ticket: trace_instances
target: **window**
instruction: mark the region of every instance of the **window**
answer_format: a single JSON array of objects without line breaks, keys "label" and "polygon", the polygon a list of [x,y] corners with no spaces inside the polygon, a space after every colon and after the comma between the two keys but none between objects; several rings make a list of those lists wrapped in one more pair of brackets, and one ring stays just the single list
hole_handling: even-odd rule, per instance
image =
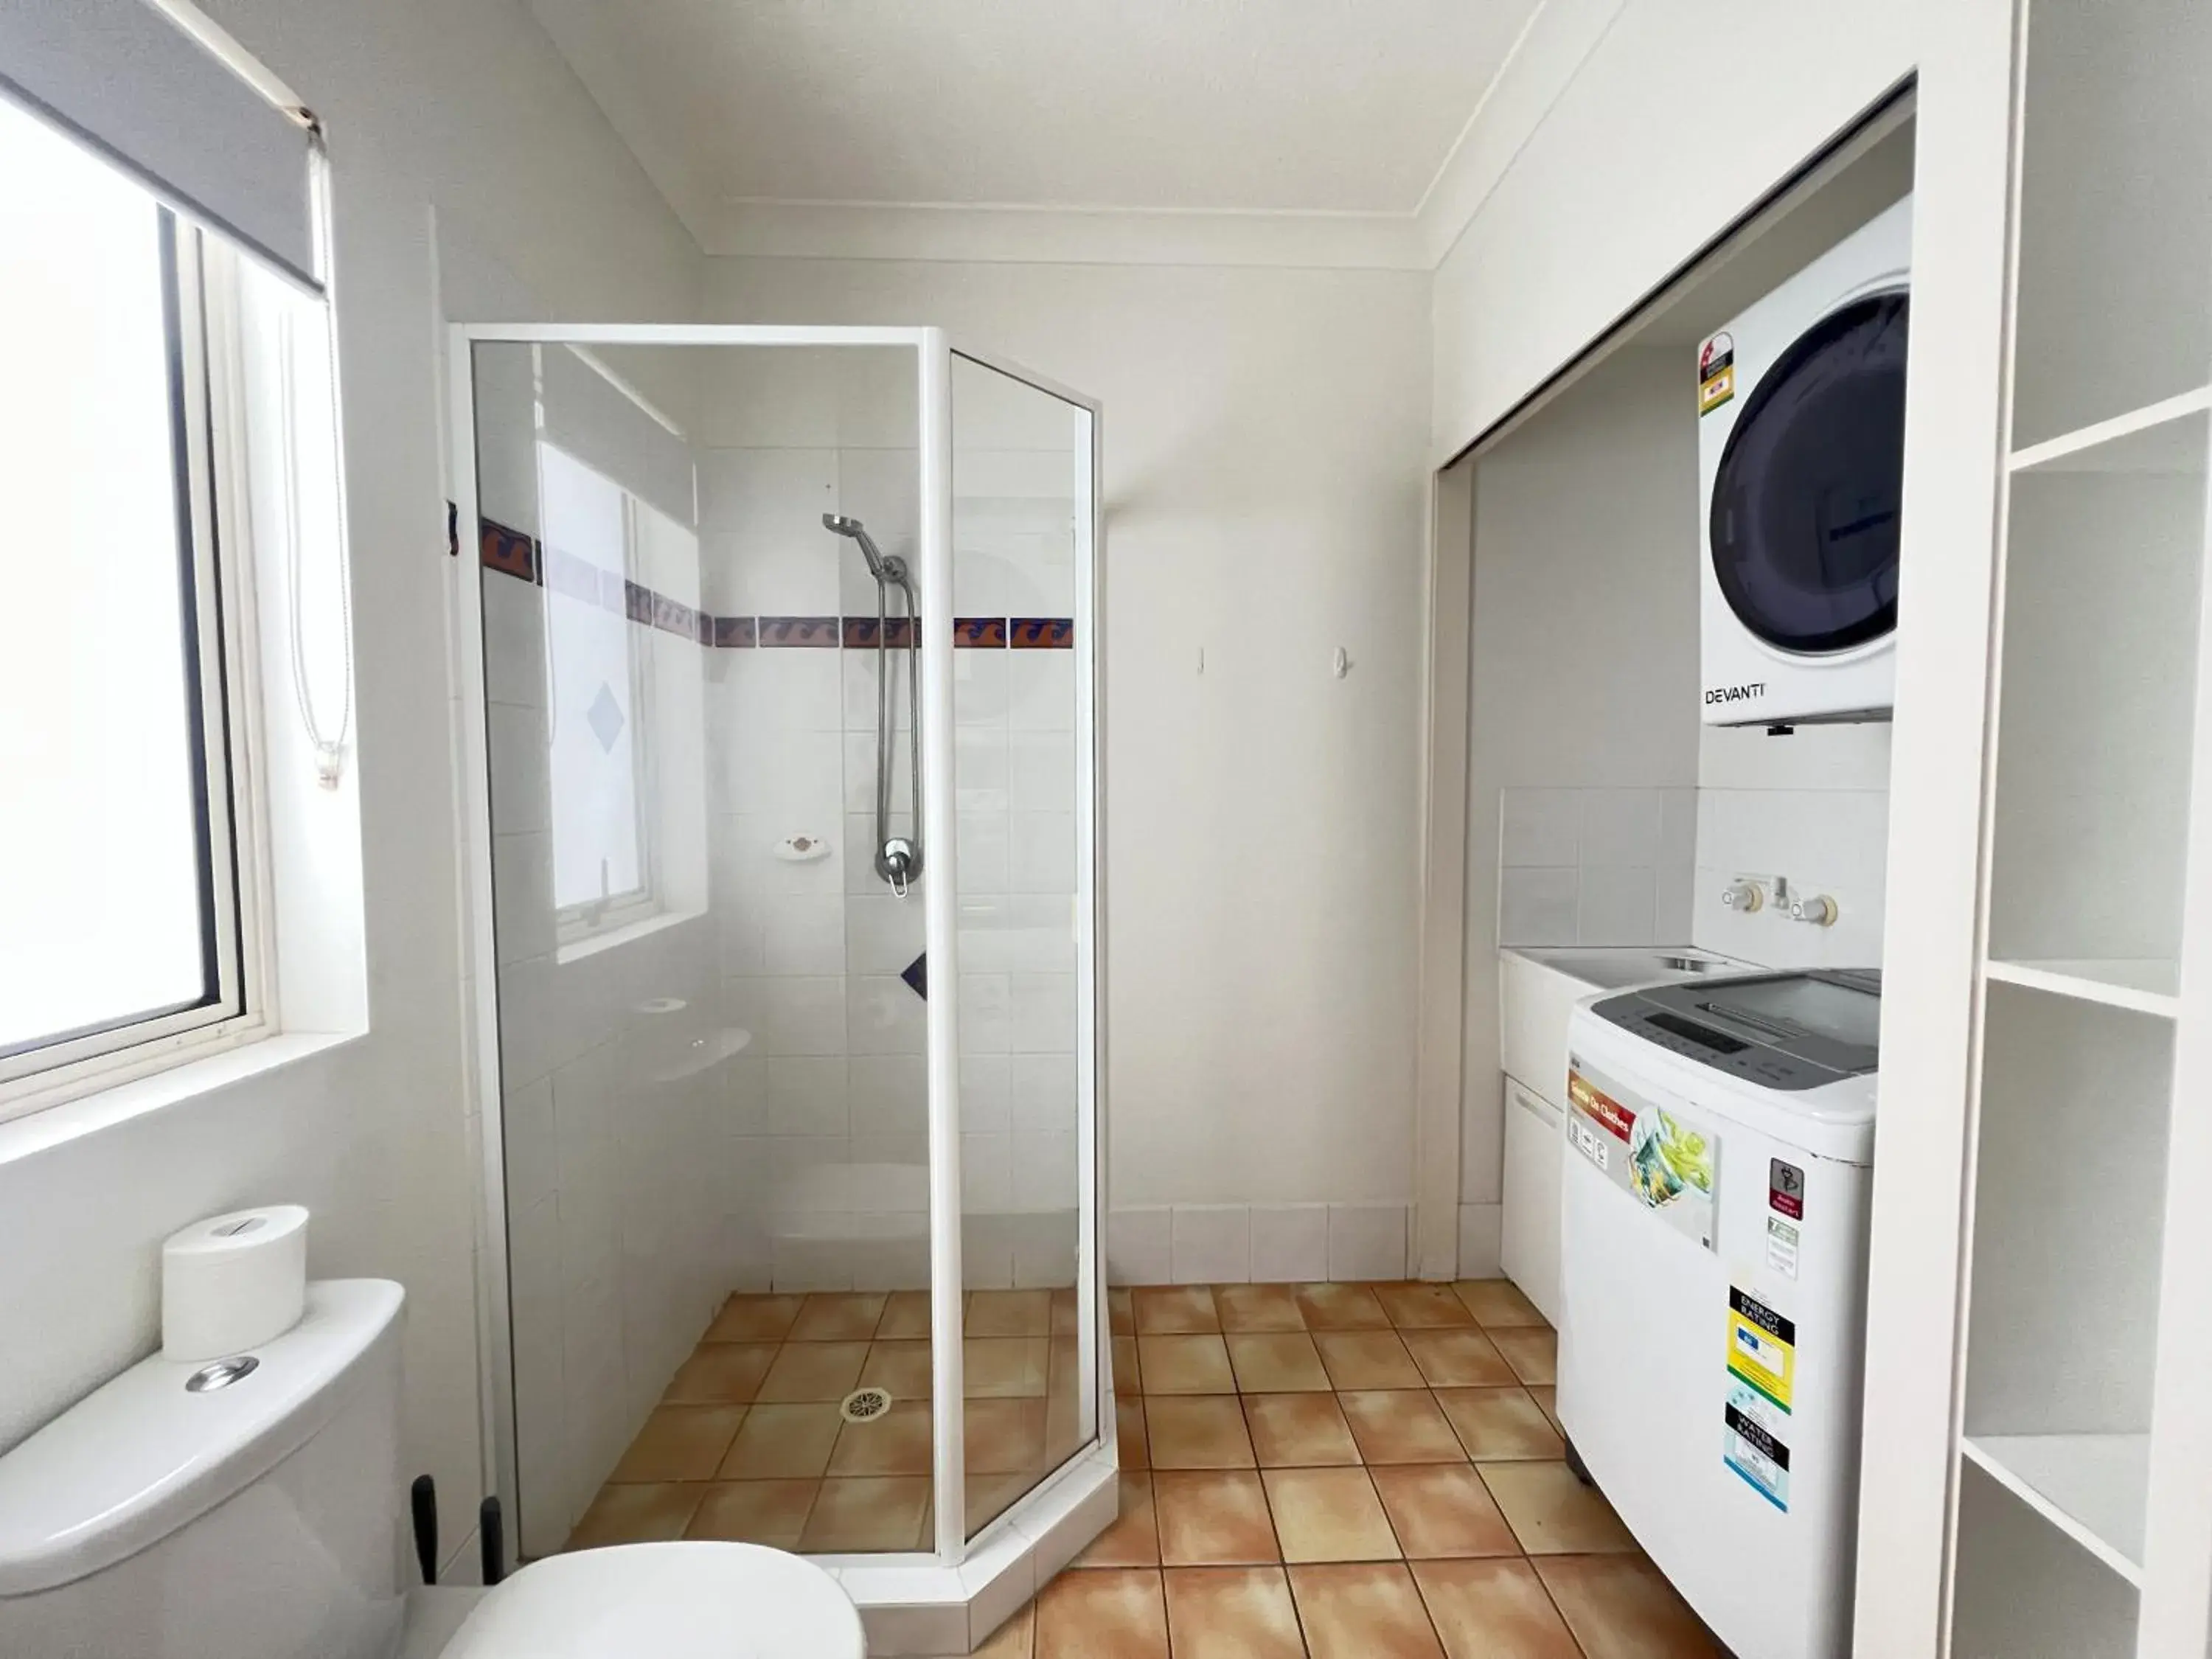
[{"label": "window", "polygon": [[8,321],[0,416],[0,757],[7,806],[0,814],[0,1114],[134,1063],[143,1066],[254,1024],[254,971],[234,775],[242,659],[221,568],[198,237],[133,182],[14,106],[0,102],[0,313]]},{"label": "window", "polygon": [[639,921],[656,909],[648,803],[653,799],[649,708],[651,618],[632,619],[633,594],[641,594],[639,549],[659,514],[621,486],[550,442],[538,448],[544,545],[554,896],[562,939],[569,940]]}]

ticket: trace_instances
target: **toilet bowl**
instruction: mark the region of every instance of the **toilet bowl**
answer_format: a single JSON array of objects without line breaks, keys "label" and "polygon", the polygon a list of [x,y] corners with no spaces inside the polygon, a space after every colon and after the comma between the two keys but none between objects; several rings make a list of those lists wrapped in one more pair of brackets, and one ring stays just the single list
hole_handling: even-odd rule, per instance
[{"label": "toilet bowl", "polygon": [[525,1567],[493,1589],[404,1595],[408,1558],[398,1443],[400,1286],[375,1279],[311,1284],[301,1325],[252,1352],[206,1366],[153,1357],[127,1370],[0,1458],[0,1653],[16,1659],[865,1659],[860,1616],[830,1574],[799,1558],[753,1545],[703,1542],[641,1544],[554,1557]]}]

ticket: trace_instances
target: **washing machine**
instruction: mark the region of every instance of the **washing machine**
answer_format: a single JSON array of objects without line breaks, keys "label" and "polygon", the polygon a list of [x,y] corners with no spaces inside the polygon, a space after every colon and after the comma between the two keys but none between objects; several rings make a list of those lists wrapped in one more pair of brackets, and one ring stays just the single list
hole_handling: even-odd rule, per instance
[{"label": "washing machine", "polygon": [[1570,1018],[1566,1156],[1563,1170],[1558,1409],[1576,1466],[1608,1499],[1642,1547],[1723,1644],[1741,1659],[1844,1659],[1849,1655],[1880,994],[1877,974],[1828,971],[1761,974],[1659,986],[1585,1000]]},{"label": "washing machine", "polygon": [[1912,200],[1908,196],[1856,231],[1701,344],[1698,362],[1703,720],[1714,725],[1772,725],[1886,719],[1893,702]]}]

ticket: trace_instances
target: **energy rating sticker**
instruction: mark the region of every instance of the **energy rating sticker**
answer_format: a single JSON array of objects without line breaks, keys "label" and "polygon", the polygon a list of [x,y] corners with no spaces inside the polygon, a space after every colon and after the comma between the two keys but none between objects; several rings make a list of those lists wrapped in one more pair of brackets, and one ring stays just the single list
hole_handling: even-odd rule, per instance
[{"label": "energy rating sticker", "polygon": [[1775,1311],[1741,1288],[1731,1285],[1729,1297],[1727,1368],[1730,1376],[1785,1413],[1792,1410],[1796,1332],[1794,1322]]}]

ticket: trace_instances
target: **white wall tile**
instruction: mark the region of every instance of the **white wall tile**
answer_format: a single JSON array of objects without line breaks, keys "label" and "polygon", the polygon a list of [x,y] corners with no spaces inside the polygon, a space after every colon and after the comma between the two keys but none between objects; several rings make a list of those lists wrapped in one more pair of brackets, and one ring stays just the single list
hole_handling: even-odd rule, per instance
[{"label": "white wall tile", "polygon": [[486,710],[489,786],[492,827],[496,835],[550,830],[551,811],[550,758],[544,714],[539,708],[508,704],[491,704]]},{"label": "white wall tile", "polygon": [[1075,837],[1073,816],[1065,813],[1015,811],[1009,816],[1008,891],[1028,894],[1073,892],[1075,883]]},{"label": "white wall tile", "polygon": [[988,894],[1001,891],[1006,887],[1009,872],[1009,816],[1004,811],[960,811],[957,816],[958,877],[963,891]]},{"label": "white wall tile", "polygon": [[1403,1279],[1407,1267],[1407,1211],[1403,1205],[1332,1204],[1328,1213],[1328,1278],[1336,1280],[1386,1280]]},{"label": "white wall tile", "polygon": [[1010,1024],[1011,1051],[1018,1054],[1072,1054],[1075,1046],[1077,1018],[1075,976],[1071,974],[1017,973],[1011,975],[1012,1000]]},{"label": "white wall tile", "polygon": [[1010,690],[1009,657],[1021,654],[998,648],[961,649],[953,652],[955,726],[983,726],[1004,732],[1008,720]]},{"label": "white wall tile", "polygon": [[839,895],[773,895],[763,903],[762,921],[763,971],[769,975],[837,975],[846,971],[846,901]]},{"label": "white wall tile", "polygon": [[901,900],[878,882],[877,892],[843,898],[845,966],[852,973],[878,975],[900,974],[922,952],[925,939],[924,918],[918,892]]},{"label": "white wall tile", "polygon": [[921,1054],[926,1049],[926,1015],[924,1001],[902,979],[853,975],[846,982],[846,1040],[851,1054]]},{"label": "white wall tile", "polygon": [[1003,974],[963,974],[960,979],[958,1022],[960,1052],[964,1055],[1004,1054],[1010,1051],[1012,1030],[1012,994],[1010,976]]},{"label": "white wall tile", "polygon": [[1504,867],[1571,866],[1578,861],[1582,818],[1581,793],[1573,789],[1514,788],[1500,791],[1500,857]]},{"label": "white wall tile", "polygon": [[1013,1254],[1013,1283],[1019,1288],[1059,1288],[1074,1285],[1078,1269],[1078,1216],[1073,1208],[1015,1214],[1006,1218]]},{"label": "white wall tile", "polygon": [[1316,1204],[1256,1205],[1250,1207],[1251,1278],[1255,1283],[1317,1282],[1328,1279],[1328,1205]]},{"label": "white wall tile", "polygon": [[841,1055],[846,1052],[846,981],[836,976],[806,978],[767,977],[754,982],[750,1000],[759,1023],[754,1028],[757,1046],[763,1055]]},{"label": "white wall tile", "polygon": [[1594,866],[1650,866],[1656,862],[1661,835],[1662,792],[1653,788],[1593,788],[1582,791],[1582,822],[1578,863],[1586,869]]},{"label": "white wall tile", "polygon": [[543,1078],[501,1091],[501,1131],[507,1205],[512,1212],[520,1213],[551,1199],[557,1188],[558,1164],[551,1079]]},{"label": "white wall tile", "polygon": [[486,572],[482,581],[485,694],[489,702],[543,708],[545,700],[544,589],[535,584]]},{"label": "white wall tile", "polygon": [[1012,1287],[1014,1276],[1014,1250],[1012,1218],[1001,1213],[963,1214],[962,1224],[963,1245],[962,1268],[963,1285],[970,1289]]},{"label": "white wall tile", "polygon": [[1500,872],[1498,943],[1503,945],[1573,945],[1577,940],[1578,875],[1574,868],[1509,867]]},{"label": "white wall tile", "polygon": [[961,1136],[962,1209],[969,1213],[1003,1212],[1012,1206],[1013,1192],[1012,1136],[1003,1132],[963,1132]]},{"label": "white wall tile", "polygon": [[[926,1061],[920,1054],[856,1055],[848,1061],[848,1107],[852,1128],[855,1134],[925,1133],[927,1126]],[[963,1064],[963,1109],[967,1100],[967,1079]]]},{"label": "white wall tile", "polygon": [[764,1057],[762,1066],[763,1107],[760,1127],[765,1133],[781,1135],[843,1135],[850,1129],[846,1059],[838,1056]]},{"label": "white wall tile", "polygon": [[1010,805],[1010,763],[1009,735],[1002,726],[969,724],[955,727],[955,777],[957,807],[963,811],[1003,811]]},{"label": "white wall tile", "polygon": [[1006,1105],[1013,1128],[1030,1133],[1073,1129],[1076,1123],[1078,1078],[1075,1055],[1072,1053],[1052,1054],[1016,1053],[1007,1062]]},{"label": "white wall tile", "polygon": [[1027,649],[1006,651],[1009,685],[1008,722],[1015,731],[1073,731],[1074,721],[1074,651],[1049,649]]},{"label": "white wall tile", "polygon": [[552,839],[550,831],[495,836],[493,856],[494,910],[497,961],[506,963],[552,953],[558,940],[553,896]]},{"label": "white wall tile", "polygon": [[1175,1206],[1171,1217],[1170,1281],[1177,1284],[1242,1283],[1251,1279],[1253,1257],[1250,1208],[1243,1205]]},{"label": "white wall tile", "polygon": [[1656,890],[1652,869],[1587,866],[1580,872],[1577,906],[1577,943],[1591,945],[1647,945],[1655,942]]},{"label": "white wall tile", "polygon": [[1171,1211],[1166,1206],[1115,1208],[1108,1215],[1107,1242],[1109,1281],[1117,1285],[1163,1285],[1171,1282]]},{"label": "white wall tile", "polygon": [[1079,1198],[1077,1141],[1071,1129],[1039,1133],[1016,1133],[1012,1139],[1013,1193],[1016,1207],[1026,1211],[1072,1210]]},{"label": "white wall tile", "polygon": [[[880,727],[876,693],[880,673],[878,653],[871,649],[817,653],[839,658],[843,690],[843,722],[846,732],[866,734],[872,741]],[[901,732],[910,731],[912,722],[908,659],[905,653],[893,652],[888,656],[891,688],[892,730]]]},{"label": "white wall tile", "polygon": [[1075,805],[1075,748],[1073,733],[1021,731],[1010,735],[1010,802],[1016,811],[1072,813]]}]

